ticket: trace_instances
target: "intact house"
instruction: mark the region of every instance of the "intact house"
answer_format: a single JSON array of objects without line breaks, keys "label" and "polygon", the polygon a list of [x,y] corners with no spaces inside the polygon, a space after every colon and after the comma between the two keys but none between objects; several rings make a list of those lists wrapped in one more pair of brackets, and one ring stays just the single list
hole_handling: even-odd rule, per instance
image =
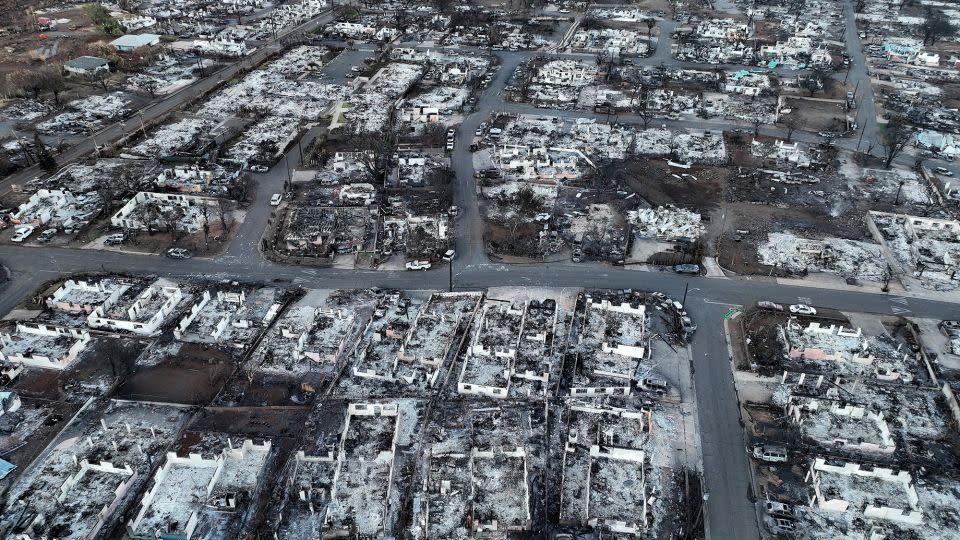
[{"label": "intact house", "polygon": [[151,47],[159,44],[161,36],[154,34],[140,34],[138,35],[128,34],[115,39],[109,43],[120,52],[129,52],[144,47]]},{"label": "intact house", "polygon": [[63,64],[64,70],[70,73],[85,76],[94,75],[101,72],[109,72],[110,70],[108,61],[102,58],[90,56],[83,56],[68,61]]}]

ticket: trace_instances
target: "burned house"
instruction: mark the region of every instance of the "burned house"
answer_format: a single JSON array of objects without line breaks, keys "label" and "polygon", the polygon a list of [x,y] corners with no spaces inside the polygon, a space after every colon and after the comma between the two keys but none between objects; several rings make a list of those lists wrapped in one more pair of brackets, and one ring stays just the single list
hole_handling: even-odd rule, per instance
[{"label": "burned house", "polygon": [[477,394],[489,397],[502,399],[507,397],[513,364],[517,356],[527,306],[523,304],[515,305],[511,303],[486,299],[474,328],[470,346],[457,385],[458,392],[462,394]]},{"label": "burned house", "polygon": [[379,222],[377,209],[373,207],[339,207],[321,206],[294,208],[288,211],[283,236],[286,251],[291,255],[324,258],[332,258],[338,255],[368,252],[372,253],[376,239]]},{"label": "burned house", "polygon": [[570,391],[570,396],[619,395],[629,395],[641,360],[648,355],[646,307],[642,302],[619,301],[615,298],[606,298],[602,296],[584,295],[582,305],[582,323],[577,346],[575,375]]}]

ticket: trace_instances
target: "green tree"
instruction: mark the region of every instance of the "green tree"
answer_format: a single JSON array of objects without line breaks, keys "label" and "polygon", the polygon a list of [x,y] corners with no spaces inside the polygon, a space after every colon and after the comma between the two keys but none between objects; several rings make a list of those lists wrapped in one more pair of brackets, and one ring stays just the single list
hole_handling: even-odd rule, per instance
[{"label": "green tree", "polygon": [[91,20],[95,24],[100,27],[103,32],[112,35],[118,35],[125,32],[125,28],[111,15],[109,10],[100,4],[94,4],[92,3],[83,5],[83,11]]}]

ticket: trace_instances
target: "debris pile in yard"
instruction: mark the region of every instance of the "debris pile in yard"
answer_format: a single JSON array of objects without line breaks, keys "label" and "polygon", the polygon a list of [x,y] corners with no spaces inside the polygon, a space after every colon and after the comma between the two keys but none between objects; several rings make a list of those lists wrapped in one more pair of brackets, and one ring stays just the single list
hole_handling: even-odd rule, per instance
[{"label": "debris pile in yard", "polygon": [[148,137],[131,148],[126,152],[132,155],[152,159],[161,158],[182,153],[193,154],[203,152],[203,141],[209,141],[210,134],[219,123],[215,120],[203,118],[186,117],[151,132]]},{"label": "debris pile in yard", "polygon": [[644,56],[648,54],[650,46],[645,36],[638,31],[608,28],[600,29],[580,29],[572,36],[569,47],[572,51],[607,54],[614,57],[639,55]]},{"label": "debris pile in yard", "polygon": [[758,246],[758,253],[761,263],[797,273],[816,272],[825,272],[843,276],[879,281],[888,276],[886,263],[879,245],[860,241],[829,237],[814,239],[803,238],[789,232],[770,232],[766,242]]},{"label": "debris pile in yard", "polygon": [[396,62],[392,62],[379,70],[350,98],[350,102],[343,114],[346,128],[356,133],[369,133],[378,132],[388,125],[394,100],[403,95],[424,72],[423,67],[415,64]]},{"label": "debris pile in yard", "polygon": [[107,121],[114,120],[123,116],[127,113],[128,98],[121,93],[113,93],[101,95],[94,95],[72,101],[67,104],[67,111],[59,114],[50,119],[37,124],[36,128],[41,133],[47,134],[70,133],[81,133],[95,131]]},{"label": "debris pile in yard", "polygon": [[924,287],[937,290],[952,290],[960,286],[960,222],[953,220],[877,212],[870,212],[868,217],[873,227],[877,241],[881,242],[890,257],[898,263],[897,273],[916,280]]},{"label": "debris pile in yard", "polygon": [[632,210],[627,213],[628,219],[634,229],[636,236],[644,238],[654,238],[664,241],[694,241],[704,234],[705,228],[701,221],[700,214],[689,210],[669,206],[661,207]]},{"label": "debris pile in yard", "polygon": [[673,152],[681,162],[690,162],[714,164],[722,164],[727,162],[728,157],[725,143],[722,132],[713,132],[709,131],[680,133],[674,137]]}]

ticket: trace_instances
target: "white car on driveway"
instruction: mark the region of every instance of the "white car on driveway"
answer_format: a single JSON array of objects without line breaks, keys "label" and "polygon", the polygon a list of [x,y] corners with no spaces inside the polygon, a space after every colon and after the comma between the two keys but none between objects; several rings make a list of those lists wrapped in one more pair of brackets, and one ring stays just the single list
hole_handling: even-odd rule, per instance
[{"label": "white car on driveway", "polygon": [[794,314],[805,315],[813,316],[817,314],[817,310],[810,306],[803,304],[794,304],[789,306],[789,311]]},{"label": "white car on driveway", "polygon": [[271,207],[272,206],[279,206],[282,200],[282,194],[278,193],[272,195],[270,202]]},{"label": "white car on driveway", "polygon": [[11,240],[18,243],[23,242],[34,232],[36,226],[30,225],[19,225],[14,228],[14,234]]}]

